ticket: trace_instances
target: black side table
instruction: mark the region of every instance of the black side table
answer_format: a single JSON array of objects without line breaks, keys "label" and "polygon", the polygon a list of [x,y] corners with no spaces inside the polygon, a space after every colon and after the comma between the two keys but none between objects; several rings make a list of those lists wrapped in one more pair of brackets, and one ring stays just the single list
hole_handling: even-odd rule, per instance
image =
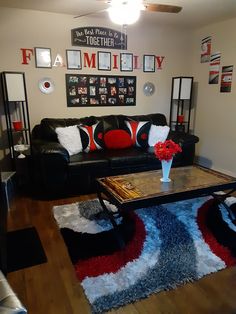
[{"label": "black side table", "polygon": [[31,156],[27,154],[25,158],[16,158],[15,161],[15,166],[17,183],[20,188],[24,186],[25,186],[29,185],[31,180],[29,179],[31,178],[30,173],[30,166]]},{"label": "black side table", "polygon": [[11,205],[11,201],[13,198],[15,193],[16,177],[16,173],[15,171],[11,171],[7,172],[3,171],[1,173],[1,185],[2,193],[4,200],[3,200],[6,204],[7,211],[10,210]]}]

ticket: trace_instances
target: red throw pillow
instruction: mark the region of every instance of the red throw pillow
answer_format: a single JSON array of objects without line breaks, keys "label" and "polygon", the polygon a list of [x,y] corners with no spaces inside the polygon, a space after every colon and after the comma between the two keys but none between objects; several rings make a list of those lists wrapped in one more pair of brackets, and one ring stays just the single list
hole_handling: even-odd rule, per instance
[{"label": "red throw pillow", "polygon": [[102,149],[104,145],[103,138],[103,131],[102,124],[103,123],[99,122],[95,124],[90,126],[84,125],[79,125],[78,127],[80,131],[81,138],[83,149],[85,152],[89,152]]},{"label": "red throw pillow", "polygon": [[122,149],[127,148],[132,146],[132,141],[130,135],[125,130],[119,129],[114,129],[116,130],[111,130],[105,133],[104,137],[104,141],[106,148],[111,149]]},{"label": "red throw pillow", "polygon": [[132,142],[134,146],[141,147],[145,148],[148,147],[148,137],[151,124],[149,121],[135,121],[129,120],[131,121],[125,121],[126,124],[131,134],[131,136]]}]

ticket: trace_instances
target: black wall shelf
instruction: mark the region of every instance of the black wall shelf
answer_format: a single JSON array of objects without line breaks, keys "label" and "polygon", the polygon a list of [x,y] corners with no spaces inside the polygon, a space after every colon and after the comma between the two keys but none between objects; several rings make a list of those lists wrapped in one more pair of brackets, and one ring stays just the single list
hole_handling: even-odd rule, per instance
[{"label": "black wall shelf", "polygon": [[[31,137],[29,116],[27,94],[26,90],[25,75],[23,72],[2,72],[1,75],[2,93],[3,91],[4,108],[6,120],[6,125],[8,137],[10,154],[12,161],[12,167],[14,171],[16,168],[16,163],[19,152],[15,151],[16,145],[20,144],[27,145],[28,149],[23,152],[26,155],[31,155]],[[18,129],[14,128],[13,122],[17,120],[22,126]]]},{"label": "black wall shelf", "polygon": [[190,131],[191,105],[192,107],[192,97],[193,77],[179,76],[181,77],[173,77],[172,80],[171,97],[170,110],[169,125],[171,130],[189,133]]}]

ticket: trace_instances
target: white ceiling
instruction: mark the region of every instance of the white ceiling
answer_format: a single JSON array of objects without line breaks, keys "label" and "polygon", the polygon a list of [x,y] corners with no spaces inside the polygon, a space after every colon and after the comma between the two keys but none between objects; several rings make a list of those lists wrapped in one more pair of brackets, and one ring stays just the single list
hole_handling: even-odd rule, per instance
[{"label": "white ceiling", "polygon": [[[195,28],[232,18],[236,17],[236,0],[155,0],[145,1],[151,3],[169,4],[178,5],[183,7],[182,11],[177,14],[170,13],[142,12],[142,16],[139,23],[146,22],[176,25],[176,26],[193,27]],[[45,11],[59,13],[70,14],[74,16],[105,9],[109,6],[102,1],[92,0],[0,0],[0,7],[6,7],[26,9]],[[96,13],[90,16],[99,17],[104,19],[108,18],[106,12],[104,13]]]}]

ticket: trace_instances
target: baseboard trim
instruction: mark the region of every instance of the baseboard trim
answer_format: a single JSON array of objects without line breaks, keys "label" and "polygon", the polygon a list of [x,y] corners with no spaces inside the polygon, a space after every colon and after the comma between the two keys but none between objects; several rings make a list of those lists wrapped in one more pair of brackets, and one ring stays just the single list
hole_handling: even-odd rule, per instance
[{"label": "baseboard trim", "polygon": [[225,169],[212,166],[210,167],[207,165],[203,163],[202,164],[199,160],[195,163],[198,164],[200,166],[206,167],[211,169],[215,171],[217,171],[230,176],[235,177],[236,177],[236,172],[233,172]]}]

